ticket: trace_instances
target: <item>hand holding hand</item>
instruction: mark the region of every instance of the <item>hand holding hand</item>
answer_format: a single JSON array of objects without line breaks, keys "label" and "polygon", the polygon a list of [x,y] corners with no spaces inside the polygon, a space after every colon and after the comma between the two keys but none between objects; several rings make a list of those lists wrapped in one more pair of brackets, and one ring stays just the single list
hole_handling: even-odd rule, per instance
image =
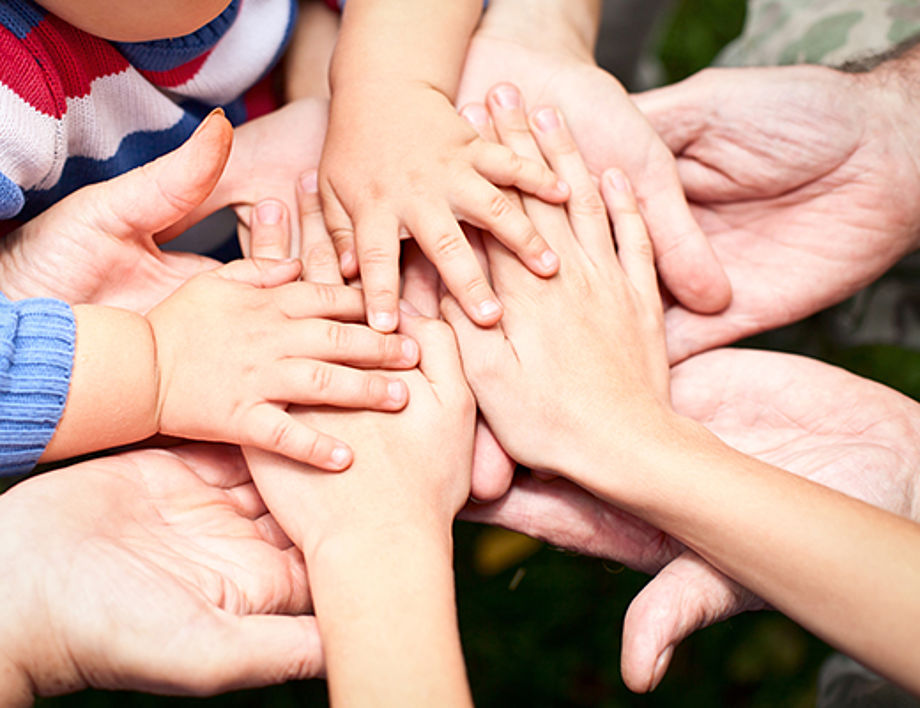
[{"label": "hand holding hand", "polygon": [[803,318],[841,300],[873,281],[916,245],[920,178],[916,157],[920,152],[915,136],[915,110],[907,102],[907,90],[895,79],[879,81],[874,74],[855,75],[819,67],[707,70],[679,84],[634,97],[676,157],[681,178],[696,215],[732,281],[734,297],[727,311],[713,316],[699,315],[677,305],[666,313],[670,359],[676,362],[694,353]]},{"label": "hand holding hand", "polygon": [[165,434],[254,445],[329,469],[343,469],[351,463],[351,452],[345,444],[295,421],[285,410],[286,403],[371,408],[388,411],[400,410],[407,402],[407,388],[400,379],[350,367],[414,367],[419,349],[410,338],[399,335],[384,335],[357,324],[344,323],[333,320],[358,320],[364,313],[360,292],[349,287],[287,282],[299,275],[299,264],[293,261],[273,262],[238,261],[192,279],[147,316],[154,334],[158,372],[158,430]]},{"label": "hand holding hand", "polygon": [[414,237],[469,315],[480,324],[492,324],[501,317],[501,309],[456,219],[488,229],[534,272],[547,277],[554,273],[559,263],[531,222],[495,185],[510,185],[550,201],[563,201],[569,193],[546,166],[516,156],[506,148],[481,140],[465,121],[459,117],[447,97],[435,88],[391,80],[362,85],[357,93],[335,92],[319,177],[325,217],[340,256],[344,274],[351,277],[360,266],[370,325],[381,331],[391,331],[397,323],[399,235],[402,229]]},{"label": "hand holding hand", "polygon": [[5,574],[2,605],[3,643],[2,651],[4,705],[31,705],[33,690],[44,697],[91,687],[199,695],[316,676],[324,667],[314,617],[292,616],[311,609],[303,558],[266,511],[237,448],[197,444],[162,450],[141,450],[89,461],[27,480],[0,497]]}]

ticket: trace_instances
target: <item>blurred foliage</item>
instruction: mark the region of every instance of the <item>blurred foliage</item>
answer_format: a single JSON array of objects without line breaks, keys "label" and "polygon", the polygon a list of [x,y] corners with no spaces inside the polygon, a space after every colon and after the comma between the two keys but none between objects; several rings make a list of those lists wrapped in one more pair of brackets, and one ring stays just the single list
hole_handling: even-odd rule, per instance
[{"label": "blurred foliage", "polygon": [[708,66],[723,47],[741,33],[745,16],[746,4],[743,0],[677,0],[657,46],[657,53],[664,71],[665,83],[671,83],[682,79]]}]

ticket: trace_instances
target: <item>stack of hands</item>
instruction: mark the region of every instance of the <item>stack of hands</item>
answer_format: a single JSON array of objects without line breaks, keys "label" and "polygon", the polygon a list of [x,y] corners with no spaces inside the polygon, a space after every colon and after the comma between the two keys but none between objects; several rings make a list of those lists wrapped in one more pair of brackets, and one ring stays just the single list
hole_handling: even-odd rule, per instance
[{"label": "stack of hands", "polygon": [[[887,554],[854,541],[869,522],[910,538],[916,532],[860,504],[844,507],[854,525],[844,532],[824,507],[810,520],[783,493],[840,505],[831,488],[901,517],[917,519],[918,404],[888,389],[818,362],[786,354],[714,348],[805,316],[853,294],[916,246],[920,183],[912,106],[897,71],[887,66],[860,77],[820,68],[707,71],[679,85],[632,98],[568,44],[540,53],[503,33],[498,13],[472,40],[461,90],[465,163],[447,190],[470,198],[409,215],[390,209],[352,218],[348,193],[329,209],[328,189],[343,177],[316,170],[327,110],[317,101],[299,101],[239,129],[235,142],[221,116],[211,116],[185,146],[143,169],[77,192],[3,240],[0,260],[4,289],[11,298],[52,296],[74,303],[78,318],[102,327],[150,329],[142,357],[155,356],[158,374],[139,395],[138,416],[112,434],[112,445],[159,434],[245,446],[200,443],[124,452],[37,476],[0,496],[8,557],[0,670],[10,703],[92,686],[201,694],[318,675],[334,665],[333,698],[342,686],[376,685],[350,668],[372,665],[383,675],[401,643],[438,647],[436,680],[401,688],[431,704],[468,701],[452,610],[449,531],[454,516],[509,527],[563,547],[619,561],[655,575],[626,614],[622,663],[624,679],[633,690],[651,690],[661,681],[676,643],[700,627],[769,603],[858,656],[871,629],[847,638],[811,593],[789,581],[820,558],[832,566],[834,544],[880,560]],[[160,251],[157,246],[218,204],[233,203],[245,223],[248,260],[220,267],[204,257]],[[45,459],[83,453],[87,416],[66,412]],[[418,617],[400,636],[380,634],[379,602]],[[78,344],[73,386],[96,387],[104,375]],[[917,690],[916,673],[887,654],[868,658],[889,675]],[[724,537],[767,534],[781,528],[760,561],[744,543],[727,548]],[[404,248],[401,300],[396,272],[401,228],[419,244]],[[344,284],[361,266],[364,291]],[[798,533],[815,539],[811,551],[791,541]],[[367,587],[381,585],[345,598],[336,587]],[[266,196],[280,217],[262,220]],[[860,617],[860,609],[841,602],[840,614]],[[393,185],[393,194],[415,194],[411,185]],[[827,582],[853,580],[837,568]],[[916,588],[908,568],[896,581]],[[515,463],[541,473],[513,475]],[[508,81],[492,88],[497,66]],[[894,648],[901,634],[883,625]],[[662,310],[659,276],[670,306]]]}]

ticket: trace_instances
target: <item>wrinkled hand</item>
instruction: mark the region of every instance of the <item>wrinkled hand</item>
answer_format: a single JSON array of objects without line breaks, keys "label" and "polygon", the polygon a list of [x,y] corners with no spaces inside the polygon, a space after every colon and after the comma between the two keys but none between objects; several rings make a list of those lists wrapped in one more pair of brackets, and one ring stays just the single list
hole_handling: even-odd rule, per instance
[{"label": "wrinkled hand", "polygon": [[457,113],[445,95],[433,87],[410,81],[378,81],[351,91],[334,92],[328,133],[318,174],[325,218],[347,277],[353,275],[355,264],[360,269],[370,325],[383,332],[396,328],[399,279],[399,240],[402,229],[412,236],[439,271],[444,282],[472,319],[487,326],[501,318],[501,309],[456,219],[488,229],[538,275],[551,276],[558,267],[558,260],[529,220],[495,185],[513,186],[553,202],[564,201],[569,192],[546,167],[518,157],[502,146],[484,141]]},{"label": "wrinkled hand", "polygon": [[681,302],[699,312],[716,312],[725,307],[730,300],[730,287],[706,239],[690,213],[675,169],[673,156],[615,78],[595,65],[592,60],[551,53],[496,36],[485,24],[470,43],[457,105],[481,101],[489,88],[499,81],[511,82],[520,88],[527,106],[554,105],[563,113],[591,172],[598,177],[608,168],[617,167],[624,171],[633,185],[655,247],[657,266],[666,285]]},{"label": "wrinkled hand", "polygon": [[17,683],[5,672],[4,690],[20,686],[22,705],[30,705],[32,689],[40,695],[53,695],[91,687],[200,695],[315,676],[324,668],[314,617],[292,616],[311,609],[303,558],[267,512],[237,448],[197,444],[162,450],[141,450],[98,459],[29,479],[0,497],[3,508],[5,569],[3,610],[4,636],[3,656],[16,668]]},{"label": "wrinkled hand", "polygon": [[701,316],[677,305],[666,314],[670,359],[675,362],[697,352],[799,319],[839,301],[868,284],[916,246],[920,177],[916,131],[907,127],[915,112],[898,93],[904,90],[898,81],[875,82],[872,75],[853,75],[817,67],[707,70],[677,85],[634,97],[676,157],[681,178],[696,215],[730,278],[734,295],[728,310],[716,316]]},{"label": "wrinkled hand", "polygon": [[217,262],[194,254],[160,251],[155,235],[184,218],[208,196],[219,179],[232,144],[232,128],[223,116],[212,113],[183,146],[157,160],[118,177],[79,190],[0,240],[0,275],[5,293],[11,298],[54,297],[75,304],[101,304],[146,312],[194,274],[216,267]]},{"label": "wrinkled hand", "polygon": [[[672,370],[671,396],[675,410],[704,424],[727,443],[748,454],[898,514],[920,519],[920,497],[916,491],[915,472],[920,462],[920,405],[886,387],[825,364],[793,355],[728,348],[690,358]],[[517,479],[509,495],[489,506],[468,506],[463,518],[503,525],[549,542],[587,554],[615,559],[637,569],[658,574],[632,603],[625,619],[622,664],[625,683],[635,691],[652,690],[662,679],[677,643],[696,630],[746,610],[764,607],[761,601],[668,536],[562,480],[545,483],[529,477]]]}]

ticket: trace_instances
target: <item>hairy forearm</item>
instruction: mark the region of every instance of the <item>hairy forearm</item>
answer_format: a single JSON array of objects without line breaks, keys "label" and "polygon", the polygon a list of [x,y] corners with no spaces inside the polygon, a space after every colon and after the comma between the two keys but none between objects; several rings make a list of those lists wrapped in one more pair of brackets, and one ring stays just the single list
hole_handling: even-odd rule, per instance
[{"label": "hairy forearm", "polygon": [[[920,588],[920,567],[908,560],[920,556],[920,525],[771,466],[733,450],[695,423],[677,417],[645,442],[618,456],[624,467],[637,474],[611,476],[585,470],[581,475],[592,490],[682,541],[722,571],[822,638],[911,690],[920,692],[920,662],[914,649],[920,609],[915,600]],[[594,465],[600,471],[602,459],[610,459],[610,451]]]},{"label": "hairy forearm", "polygon": [[576,2],[569,0],[492,0],[485,14],[478,34],[497,39],[503,39],[548,51],[561,51],[573,54],[588,61],[592,61],[601,17],[601,0],[580,0]]},{"label": "hairy forearm", "polygon": [[70,387],[64,411],[55,433],[41,458],[43,463],[138,441],[157,433],[157,377],[154,336],[150,326],[144,317],[130,311],[94,305],[78,305],[73,308],[76,322],[76,342]]},{"label": "hairy forearm", "polygon": [[451,559],[451,541],[448,529],[408,525],[344,531],[321,543],[306,560],[310,571],[312,595],[325,650],[332,703],[338,706],[356,705],[401,706],[413,705],[462,706],[472,705],[466,679],[456,620]]},{"label": "hairy forearm", "polygon": [[[349,0],[344,11],[339,39],[333,56],[330,77],[334,101],[337,91],[352,88],[360,90],[375,81],[395,79],[428,84],[453,99],[456,91],[467,46],[480,14],[481,6],[478,0],[453,0],[449,2],[432,2],[428,0]],[[404,40],[411,35],[411,41]]]}]

